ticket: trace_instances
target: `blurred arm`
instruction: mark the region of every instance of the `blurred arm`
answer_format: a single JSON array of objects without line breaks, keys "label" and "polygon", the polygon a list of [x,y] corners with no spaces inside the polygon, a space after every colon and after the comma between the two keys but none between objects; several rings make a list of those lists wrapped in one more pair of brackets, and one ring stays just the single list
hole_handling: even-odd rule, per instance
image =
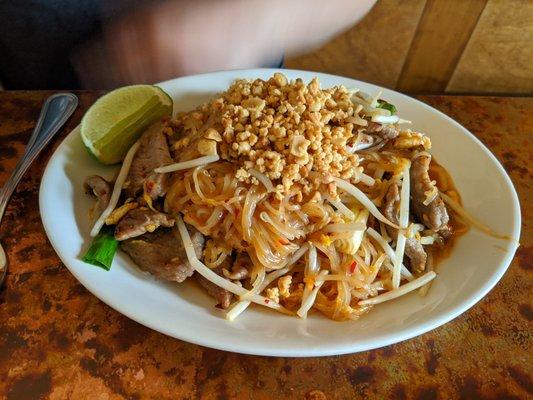
[{"label": "blurred arm", "polygon": [[119,16],[105,25],[103,36],[80,50],[74,60],[82,81],[87,88],[108,88],[133,83],[157,82],[177,76],[209,71],[275,65],[283,56],[306,51],[320,45],[341,31],[347,29],[361,19],[374,4],[375,0],[206,0],[188,1],[174,0],[143,7]]}]

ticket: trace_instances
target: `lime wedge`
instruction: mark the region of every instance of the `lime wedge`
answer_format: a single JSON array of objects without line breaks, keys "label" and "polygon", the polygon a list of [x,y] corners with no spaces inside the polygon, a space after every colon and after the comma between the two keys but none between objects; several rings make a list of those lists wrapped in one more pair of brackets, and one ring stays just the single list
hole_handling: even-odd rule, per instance
[{"label": "lime wedge", "polygon": [[92,105],[84,116],[81,123],[81,134],[83,142],[90,152],[101,162],[105,164],[114,164],[122,161],[129,149],[149,125],[164,117],[170,117],[172,113],[173,103],[169,95],[157,86],[147,85],[134,85],[117,89],[101,97]]}]

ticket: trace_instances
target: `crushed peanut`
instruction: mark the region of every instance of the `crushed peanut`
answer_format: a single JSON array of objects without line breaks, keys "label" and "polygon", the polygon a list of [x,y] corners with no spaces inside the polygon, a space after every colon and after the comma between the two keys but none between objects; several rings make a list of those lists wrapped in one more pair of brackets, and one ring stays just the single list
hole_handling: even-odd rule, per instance
[{"label": "crushed peanut", "polygon": [[280,278],[279,277],[278,283],[279,295],[283,298],[289,297],[290,295],[290,288],[292,281],[292,275],[286,275]]},{"label": "crushed peanut", "polygon": [[272,288],[267,288],[266,291],[266,297],[271,300],[277,303],[279,303],[279,289],[276,287]]},{"label": "crushed peanut", "polygon": [[206,130],[204,137],[204,138],[213,140],[217,142],[221,142],[222,141],[222,137],[220,135],[215,129],[211,128],[210,128]]},{"label": "crushed peanut", "polygon": [[[253,81],[237,80],[228,89],[213,100],[203,105],[193,112],[179,114],[170,124],[180,138],[174,145],[177,157],[183,159],[182,149],[194,140],[206,140],[217,145],[219,157],[238,165],[237,178],[241,181],[254,184],[259,182],[247,172],[252,168],[270,178],[278,193],[287,193],[293,185],[298,185],[304,194],[308,194],[317,189],[330,177],[338,177],[348,180],[358,176],[358,156],[347,152],[346,145],[364,125],[356,125],[353,121],[364,121],[359,114],[362,108],[351,102],[352,93],[342,86],[325,89],[321,88],[316,78],[306,85],[300,78],[289,82],[283,74],[277,73],[267,81],[257,79]],[[202,154],[211,154],[212,148],[198,142],[197,153]]]},{"label": "crushed peanut", "polygon": [[198,152],[202,155],[216,155],[217,153],[216,142],[213,140],[203,138],[198,141]]}]

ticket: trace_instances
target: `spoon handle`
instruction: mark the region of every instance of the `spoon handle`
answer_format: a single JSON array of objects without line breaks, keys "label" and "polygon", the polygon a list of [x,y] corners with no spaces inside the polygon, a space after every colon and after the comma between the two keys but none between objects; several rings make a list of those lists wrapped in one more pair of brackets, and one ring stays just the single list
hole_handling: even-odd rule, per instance
[{"label": "spoon handle", "polygon": [[[25,172],[41,151],[58,131],[72,114],[78,105],[78,99],[74,94],[68,93],[59,93],[51,96],[46,100],[42,108],[39,118],[22,157],[18,162],[13,172],[5,184],[0,190],[0,224],[6,208],[7,203]],[[2,285],[7,273],[7,258],[4,250],[0,243],[0,286]]]},{"label": "spoon handle", "polygon": [[68,93],[59,93],[51,96],[46,100],[42,108],[39,118],[22,157],[18,162],[13,172],[5,184],[0,190],[0,221],[1,221],[8,201],[25,172],[41,151],[48,143],[72,114],[78,104],[78,99],[74,94]]}]

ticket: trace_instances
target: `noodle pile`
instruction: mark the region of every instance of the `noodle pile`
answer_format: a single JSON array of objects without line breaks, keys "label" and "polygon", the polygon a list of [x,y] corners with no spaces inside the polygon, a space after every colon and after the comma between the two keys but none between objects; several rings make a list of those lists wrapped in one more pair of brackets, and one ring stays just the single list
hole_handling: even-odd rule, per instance
[{"label": "noodle pile", "polygon": [[[413,271],[405,255],[406,240],[414,238],[421,243],[429,254],[441,239],[413,218],[409,207],[410,191],[409,174],[412,156],[431,147],[429,139],[422,134],[399,128],[402,121],[386,108],[380,108],[378,98],[340,87],[321,89],[315,79],[307,85],[300,80],[290,82],[280,73],[268,80],[238,81],[215,99],[194,111],[180,114],[167,128],[177,164],[159,168],[158,172],[170,172],[172,183],[163,203],[165,211],[177,216],[186,248],[189,240],[183,222],[193,226],[206,236],[207,241],[202,257],[198,260],[192,251],[188,251],[189,260],[201,275],[235,294],[237,298],[227,313],[228,319],[235,319],[252,301],[303,318],[314,308],[333,320],[356,319],[375,304],[397,297],[428,284],[436,276],[434,271]],[[382,214],[386,193],[392,184],[398,185],[400,193],[398,221],[391,221]],[[244,280],[233,277],[232,267],[239,259],[249,272]],[[399,132],[397,138],[387,138],[385,128]]]}]

